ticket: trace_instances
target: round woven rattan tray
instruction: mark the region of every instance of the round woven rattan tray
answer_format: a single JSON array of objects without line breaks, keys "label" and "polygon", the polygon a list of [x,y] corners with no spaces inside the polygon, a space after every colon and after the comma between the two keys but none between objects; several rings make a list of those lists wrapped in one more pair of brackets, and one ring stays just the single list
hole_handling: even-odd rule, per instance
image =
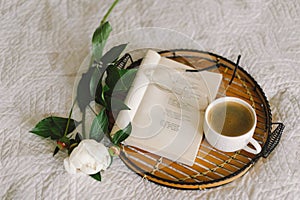
[{"label": "round woven rattan tray", "polygon": [[[261,153],[256,155],[247,152],[243,150],[231,153],[226,153],[215,149],[206,142],[205,138],[202,140],[197,157],[193,166],[189,166],[176,162],[167,159],[131,146],[121,146],[121,152],[120,157],[125,164],[132,170],[142,177],[158,184],[169,187],[180,189],[203,189],[215,187],[228,183],[244,175],[254,164],[259,158],[268,156],[273,150],[279,142],[284,126],[282,123],[272,123],[272,119],[270,107],[267,99],[263,91],[256,81],[242,68],[231,61],[212,53],[192,50],[171,50],[160,52],[161,56],[167,57],[198,69],[209,68],[209,71],[222,73],[223,77],[223,83],[219,90],[219,94],[241,98],[249,103],[255,109],[257,116],[257,125],[253,137],[259,142],[263,149]],[[141,60],[132,63],[130,67],[139,67]],[[272,124],[278,125],[276,129],[272,131]]]}]

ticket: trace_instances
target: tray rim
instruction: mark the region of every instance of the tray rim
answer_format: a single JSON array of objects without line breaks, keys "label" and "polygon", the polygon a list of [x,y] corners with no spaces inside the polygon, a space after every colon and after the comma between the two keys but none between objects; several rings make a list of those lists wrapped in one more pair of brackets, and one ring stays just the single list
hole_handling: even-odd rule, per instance
[{"label": "tray rim", "polygon": [[[247,173],[254,164],[263,156],[263,152],[266,147],[267,146],[265,142],[261,152],[253,157],[247,164],[233,173],[224,177],[218,179],[206,181],[199,183],[185,182],[181,183],[178,181],[169,180],[159,177],[148,172],[144,172],[127,158],[122,149],[120,156],[120,158],[127,167],[143,178],[145,178],[150,181],[156,184],[175,189],[190,190],[198,190],[212,188],[220,186],[231,182]],[[239,64],[239,71],[241,71],[253,82],[256,87],[255,89],[259,91],[265,100],[264,105],[265,111],[268,115],[266,118],[267,122],[266,123],[266,128],[267,136],[266,141],[267,141],[270,136],[272,123],[272,115],[268,99],[263,90],[256,80],[242,67]],[[167,58],[183,57],[185,56],[176,55],[176,53],[183,52],[190,52],[207,54],[223,60],[233,65],[237,65],[235,63],[228,59],[224,57],[217,54],[211,52],[193,49],[173,49],[169,50],[165,50],[157,52],[160,54],[168,53],[172,53],[173,56]],[[178,185],[178,187],[155,182],[155,179],[166,183]],[[129,67],[137,63],[141,62],[142,58],[133,62]],[[190,188],[179,187],[184,185],[189,186],[195,186]],[[214,182],[216,185],[210,187]],[[221,182],[225,183],[217,184]],[[152,178],[150,179],[146,177]]]}]

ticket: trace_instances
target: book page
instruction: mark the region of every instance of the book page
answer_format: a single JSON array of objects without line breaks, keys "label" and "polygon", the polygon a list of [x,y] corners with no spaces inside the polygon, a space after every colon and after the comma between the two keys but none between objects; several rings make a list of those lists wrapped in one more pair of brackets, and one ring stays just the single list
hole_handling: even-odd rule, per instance
[{"label": "book page", "polygon": [[[121,128],[124,128],[130,121],[132,124],[132,130],[131,134],[124,143],[127,145],[131,145],[161,156],[165,157],[173,161],[177,161],[189,165],[193,164],[201,142],[203,134],[203,123],[204,111],[210,101],[215,98],[222,77],[220,74],[208,72],[194,73],[184,72],[190,67],[166,58],[161,58],[159,54],[153,51],[149,51],[143,61],[138,71],[135,79],[131,87],[125,100],[125,104],[129,106],[132,110],[124,110],[119,113],[114,127],[111,133],[114,133]],[[207,85],[207,79],[216,79],[213,84]]]}]

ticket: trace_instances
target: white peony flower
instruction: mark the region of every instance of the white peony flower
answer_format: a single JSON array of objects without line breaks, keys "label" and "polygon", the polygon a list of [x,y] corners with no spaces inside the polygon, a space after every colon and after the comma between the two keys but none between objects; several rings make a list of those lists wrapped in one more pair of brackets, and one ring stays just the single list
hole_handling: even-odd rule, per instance
[{"label": "white peony flower", "polygon": [[100,171],[102,170],[106,170],[109,166],[111,162],[111,157],[106,147],[101,143],[96,142],[95,140],[87,139],[86,140],[82,140],[79,144],[72,152],[68,158],[65,158],[64,163],[65,168],[70,174],[74,174],[80,172],[84,173],[85,174],[95,174]]}]

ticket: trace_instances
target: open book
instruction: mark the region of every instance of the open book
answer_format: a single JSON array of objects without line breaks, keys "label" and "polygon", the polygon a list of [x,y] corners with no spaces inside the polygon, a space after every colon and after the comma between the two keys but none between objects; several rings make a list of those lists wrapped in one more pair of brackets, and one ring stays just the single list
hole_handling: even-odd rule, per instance
[{"label": "open book", "polygon": [[222,78],[221,74],[204,71],[192,73],[184,70],[193,68],[167,58],[162,57],[154,51],[149,50],[143,60],[124,102],[131,110],[121,110],[112,129],[112,134],[121,129],[125,128],[128,123],[132,122],[132,130],[131,135],[123,142],[127,145],[130,145],[167,158],[173,161],[177,161],[189,165],[193,165],[195,159],[203,136],[203,124],[204,110],[208,105],[216,96]]}]

